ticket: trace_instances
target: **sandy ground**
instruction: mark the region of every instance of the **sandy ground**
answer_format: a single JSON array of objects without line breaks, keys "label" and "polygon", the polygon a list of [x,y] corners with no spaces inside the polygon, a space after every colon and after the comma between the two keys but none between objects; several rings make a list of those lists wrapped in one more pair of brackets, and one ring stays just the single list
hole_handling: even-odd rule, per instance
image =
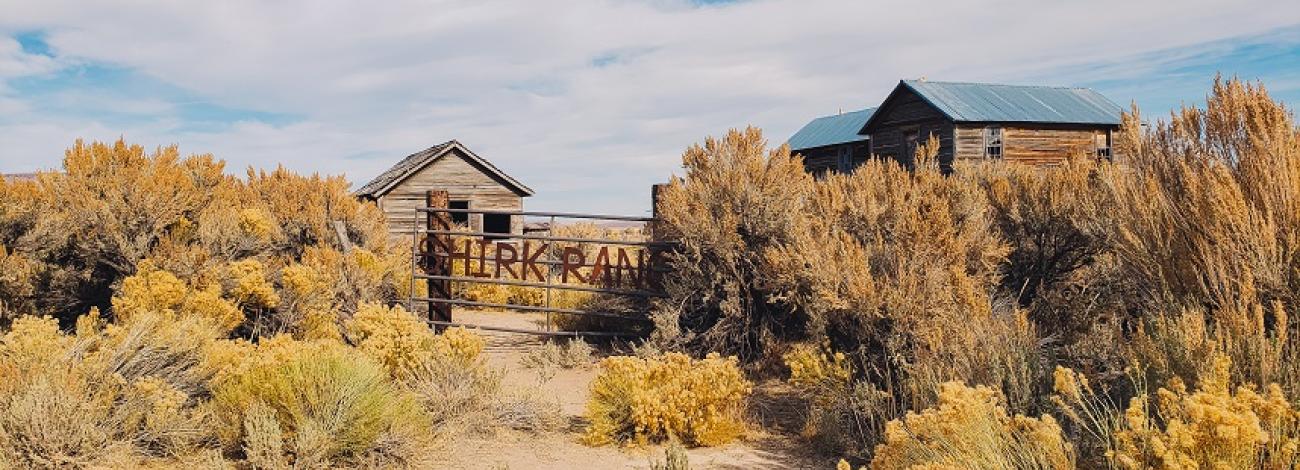
[{"label": "sandy ground", "polygon": [[[659,446],[645,448],[589,447],[577,441],[584,426],[582,415],[588,395],[588,385],[597,373],[594,367],[558,370],[548,380],[535,371],[521,366],[519,361],[529,350],[542,344],[540,338],[528,335],[485,332],[488,342],[486,354],[490,364],[505,371],[503,386],[523,390],[536,390],[544,397],[558,402],[568,425],[563,431],[539,435],[507,430],[494,432],[490,435],[462,438],[451,444],[453,460],[447,463],[447,468],[506,470],[511,469],[649,469],[651,460],[663,460],[664,450]],[[835,459],[810,453],[807,446],[779,423],[789,421],[781,418],[794,411],[776,406],[755,417],[756,429],[744,441],[721,447],[689,449],[689,460],[693,469],[770,469],[834,468]],[[519,328],[539,328],[544,315],[516,313],[457,311],[453,317],[459,322]],[[775,384],[761,384],[760,389],[780,388]]]}]

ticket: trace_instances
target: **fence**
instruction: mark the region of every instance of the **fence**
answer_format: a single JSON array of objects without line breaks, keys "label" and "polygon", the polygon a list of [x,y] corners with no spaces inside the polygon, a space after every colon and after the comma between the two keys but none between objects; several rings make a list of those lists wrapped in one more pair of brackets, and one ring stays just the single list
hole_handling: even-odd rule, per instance
[{"label": "fence", "polygon": [[[665,270],[660,255],[672,244],[654,239],[655,218],[647,217],[506,210],[450,208],[447,191],[427,191],[425,207],[417,209],[416,218],[425,220],[424,228],[417,229],[412,244],[412,290],[409,307],[421,301],[428,307],[428,323],[439,329],[455,326],[502,332],[554,336],[628,336],[634,334],[626,331],[558,331],[553,316],[557,314],[608,319],[648,324],[644,309],[639,312],[618,312],[552,306],[553,291],[573,291],[640,300],[644,306],[650,299],[667,296],[662,292],[661,275]],[[455,306],[547,313],[541,330],[462,323],[452,319]],[[451,214],[489,214],[550,219],[544,233],[495,233],[453,226]],[[557,219],[572,220],[629,222],[643,224],[645,236],[640,240],[592,237],[556,236]],[[469,300],[457,295],[456,283],[462,287],[485,284],[543,289],[543,305]],[[427,283],[427,297],[416,297],[414,287],[420,279]],[[457,259],[460,263],[460,273],[456,272]],[[526,225],[511,223],[511,228]]]}]

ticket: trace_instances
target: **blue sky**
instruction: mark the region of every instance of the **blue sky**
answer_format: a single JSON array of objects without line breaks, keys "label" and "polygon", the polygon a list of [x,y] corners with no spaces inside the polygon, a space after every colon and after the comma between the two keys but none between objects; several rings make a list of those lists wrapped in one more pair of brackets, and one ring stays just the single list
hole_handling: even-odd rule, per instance
[{"label": "blue sky", "polygon": [[450,139],[459,140],[538,191],[529,208],[635,213],[648,209],[649,185],[680,171],[680,153],[687,146],[732,127],[759,126],[778,144],[813,117],[876,105],[900,78],[939,80],[1089,86],[1123,105],[1136,100],[1148,118],[1158,118],[1182,103],[1202,102],[1215,72],[1261,80],[1275,97],[1295,106],[1300,101],[1300,8],[1287,1],[1073,2],[936,0],[934,10],[947,12],[909,22],[875,20],[903,14],[882,3],[827,0],[620,0],[431,2],[403,0],[375,4],[338,0],[266,2],[235,0],[213,4],[137,1],[117,4],[56,1],[0,2],[0,160],[0,173],[58,168],[64,150],[77,138],[111,140],[119,137],[148,146],[179,144],[183,153],[209,153],[226,160],[230,171],[281,164],[297,171],[347,175],[358,186],[407,154]]}]

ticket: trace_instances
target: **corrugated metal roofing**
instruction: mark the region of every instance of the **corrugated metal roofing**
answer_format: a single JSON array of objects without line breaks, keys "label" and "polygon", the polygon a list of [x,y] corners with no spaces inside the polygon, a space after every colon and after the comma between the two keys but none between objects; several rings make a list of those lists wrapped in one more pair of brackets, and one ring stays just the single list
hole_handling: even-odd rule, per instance
[{"label": "corrugated metal roofing", "polygon": [[1095,91],[1085,88],[1053,87],[905,80],[901,82],[953,120],[959,122],[1030,122],[1076,124],[1119,124],[1122,108]]},{"label": "corrugated metal roofing", "polygon": [[874,113],[877,108],[869,108],[861,110],[817,118],[811,121],[789,138],[788,142],[792,150],[800,150],[864,140],[868,137],[857,134]]}]

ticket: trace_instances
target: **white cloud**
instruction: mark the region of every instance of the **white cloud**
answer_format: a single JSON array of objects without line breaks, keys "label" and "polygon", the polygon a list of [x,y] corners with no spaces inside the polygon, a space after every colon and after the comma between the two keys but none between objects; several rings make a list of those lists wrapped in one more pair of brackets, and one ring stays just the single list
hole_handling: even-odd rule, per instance
[{"label": "white cloud", "polygon": [[[345,172],[358,184],[408,153],[451,138],[460,140],[539,191],[531,207],[634,212],[648,207],[648,184],[665,179],[678,165],[680,150],[706,136],[751,123],[764,127],[777,143],[812,117],[875,104],[899,79],[926,75],[933,79],[1017,82],[1090,63],[1258,33],[1300,23],[1300,11],[1291,1],[1073,2],[940,0],[918,13],[916,6],[854,1],[757,1],[695,9],[682,1],[401,1],[383,2],[303,1],[137,2],[116,5],[48,0],[1,5],[0,31],[42,30],[57,58],[126,67],[191,92],[221,106],[299,116],[301,121],[279,126],[243,121],[213,132],[176,132],[172,116],[121,126],[95,116],[69,117],[27,113],[27,121],[0,125],[0,171],[57,166],[61,151],[77,136],[109,140],[120,135],[145,145],[180,143],[183,151],[215,153],[236,168],[282,164],[299,171]],[[46,73],[56,60],[16,52],[17,44],[0,37],[0,78]],[[0,89],[0,109],[24,109],[22,98]]]}]

